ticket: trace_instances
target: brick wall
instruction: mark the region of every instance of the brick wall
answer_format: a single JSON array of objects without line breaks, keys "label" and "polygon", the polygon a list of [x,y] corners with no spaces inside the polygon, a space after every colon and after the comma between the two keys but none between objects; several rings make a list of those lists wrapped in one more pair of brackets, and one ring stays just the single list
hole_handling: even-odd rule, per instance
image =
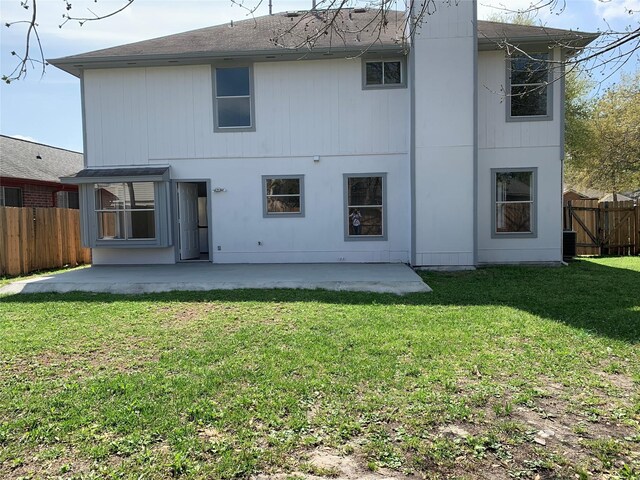
[{"label": "brick wall", "polygon": [[23,179],[17,179],[5,177],[0,177],[0,186],[11,188],[19,188],[21,192],[22,204],[23,207],[38,207],[43,208],[60,207],[57,204],[56,192],[63,191],[77,192],[78,190],[76,186],[49,184],[35,184]]},{"label": "brick wall", "polygon": [[54,193],[57,189],[53,187],[29,185],[27,184],[23,186],[22,196],[23,198],[23,206],[28,207],[54,207],[55,197]]}]

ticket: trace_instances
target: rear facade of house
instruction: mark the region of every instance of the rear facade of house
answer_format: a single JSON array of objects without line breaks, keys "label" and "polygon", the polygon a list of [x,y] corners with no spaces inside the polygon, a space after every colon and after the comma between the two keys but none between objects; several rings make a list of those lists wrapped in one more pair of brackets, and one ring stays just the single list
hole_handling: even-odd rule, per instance
[{"label": "rear facade of house", "polygon": [[[222,263],[406,262],[415,266],[469,267],[486,263],[561,262],[562,254],[563,83],[560,62],[567,51],[554,42],[572,32],[476,21],[476,2],[464,1],[456,6],[439,5],[406,41],[404,13],[387,11],[388,26],[383,36],[371,41],[361,33],[330,46],[323,37],[310,51],[266,45],[279,29],[291,37],[293,24],[305,18],[306,12],[270,16],[51,61],[81,79],[85,136],[85,169],[63,181],[79,185],[84,242],[93,248],[94,264],[161,264],[198,260]],[[347,25],[370,22],[376,12],[345,9],[341,14]],[[503,40],[511,35],[526,54],[508,56],[503,48]],[[578,49],[591,39],[574,36]]]}]

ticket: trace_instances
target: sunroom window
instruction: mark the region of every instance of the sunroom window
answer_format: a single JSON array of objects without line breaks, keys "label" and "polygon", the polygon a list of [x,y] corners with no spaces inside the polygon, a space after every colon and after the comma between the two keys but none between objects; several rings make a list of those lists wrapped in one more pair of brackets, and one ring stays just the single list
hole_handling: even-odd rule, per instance
[{"label": "sunroom window", "polygon": [[125,182],[123,183],[102,183],[94,185],[95,193],[95,204],[97,219],[97,239],[102,240],[130,240],[143,239],[147,240],[156,238],[155,225],[155,195],[154,182]]},{"label": "sunroom window", "polygon": [[86,168],[71,176],[60,178],[63,184],[78,185],[79,191],[82,245],[93,248],[99,247],[118,248],[142,248],[167,247],[173,244],[171,227],[172,219],[169,200],[170,170],[169,166],[155,166],[151,167],[133,166],[132,167]]}]

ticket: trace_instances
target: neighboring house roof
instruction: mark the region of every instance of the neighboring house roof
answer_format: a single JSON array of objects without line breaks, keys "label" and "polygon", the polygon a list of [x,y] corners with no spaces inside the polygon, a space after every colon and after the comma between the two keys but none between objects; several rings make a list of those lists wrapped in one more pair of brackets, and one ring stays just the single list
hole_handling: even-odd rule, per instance
[{"label": "neighboring house roof", "polygon": [[631,198],[640,200],[640,189],[637,190],[629,192],[624,192],[624,195]]},{"label": "neighboring house roof", "polygon": [[6,177],[40,181],[45,182],[60,183],[59,177],[73,174],[83,168],[83,154],[81,153],[6,136],[0,134],[0,177]]},{"label": "neighboring house roof", "polygon": [[[566,187],[563,192],[563,196],[569,193],[573,193],[580,196],[584,199],[595,199],[601,202],[608,202],[613,201],[613,193],[608,193],[604,191],[586,188]],[[640,189],[635,191],[618,193],[617,195],[618,201],[629,201],[637,198],[640,199]]]},{"label": "neighboring house roof", "polygon": [[[610,202],[614,201],[614,197],[613,193],[608,193],[601,198],[600,197],[599,202]],[[619,193],[617,195],[617,201],[633,201],[634,199],[626,195]]]},{"label": "neighboring house roof", "polygon": [[564,195],[573,194],[577,196],[586,200],[596,200],[602,196],[602,192],[595,190],[588,189],[584,190],[578,190],[574,188],[568,187],[561,193]]},{"label": "neighboring house roof", "polygon": [[569,187],[565,187],[563,194],[567,193],[572,192],[579,195],[585,199],[598,199],[605,195],[605,192],[593,189],[585,188]]},{"label": "neighboring house roof", "polygon": [[[341,10],[331,10],[279,13],[200,29],[48,61],[54,65],[75,75],[84,67],[95,67],[122,62],[122,66],[131,66],[134,60],[138,66],[157,65],[158,61],[179,60],[180,63],[193,63],[197,60],[231,57],[254,57],[262,55],[267,59],[293,55],[297,58],[311,58],[337,54],[359,54],[389,52],[405,53],[407,48],[405,37],[405,13],[401,11],[386,11],[383,22],[380,9],[355,9],[345,8]],[[586,33],[535,26],[514,25],[494,22],[478,21],[478,41],[484,49],[497,48],[506,38],[511,42],[547,43],[556,42],[574,48],[582,48],[596,38],[597,34]]]}]

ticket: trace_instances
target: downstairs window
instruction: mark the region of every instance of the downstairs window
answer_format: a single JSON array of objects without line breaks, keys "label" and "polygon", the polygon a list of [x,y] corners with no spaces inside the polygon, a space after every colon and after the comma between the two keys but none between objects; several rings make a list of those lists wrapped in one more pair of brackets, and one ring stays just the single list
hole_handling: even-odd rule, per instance
[{"label": "downstairs window", "polygon": [[301,174],[296,176],[263,176],[263,212],[265,217],[304,216],[303,179]]},{"label": "downstairs window", "polygon": [[535,169],[519,169],[515,170],[493,170],[494,210],[494,224],[493,235],[498,236],[502,235],[521,236],[535,236]]},{"label": "downstairs window", "polygon": [[386,209],[385,205],[386,191],[386,174],[368,175],[355,174],[351,175],[347,174],[345,178],[345,198],[346,202],[345,209],[346,214],[345,239],[350,240],[370,240],[375,239],[386,240],[386,227],[385,223]]}]

